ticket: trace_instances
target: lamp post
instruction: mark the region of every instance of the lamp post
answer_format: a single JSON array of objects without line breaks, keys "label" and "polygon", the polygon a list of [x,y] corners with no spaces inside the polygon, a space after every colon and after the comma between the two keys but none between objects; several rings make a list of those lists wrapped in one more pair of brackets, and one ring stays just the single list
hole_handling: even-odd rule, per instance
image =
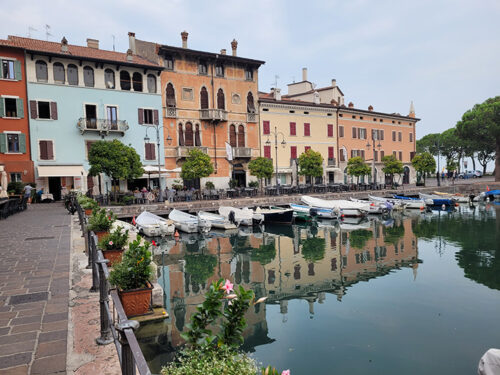
[{"label": "lamp post", "polygon": [[[270,132],[270,134],[274,135],[275,155],[276,155],[275,159],[275,163],[276,167],[275,168],[276,178],[276,182],[277,194],[279,194],[278,181],[278,135],[282,135],[282,140],[281,144],[283,148],[284,148],[286,144],[285,137],[283,133],[277,131],[277,127],[276,126],[274,132]],[[271,140],[270,142],[269,137],[265,143],[268,146],[272,145],[271,144]]]},{"label": "lamp post", "polygon": [[[160,156],[161,158],[160,147],[160,136],[159,125],[151,125],[146,127],[146,133],[144,139],[145,143],[149,143],[150,139],[147,134],[148,130],[150,127],[154,127],[156,131],[157,145],[157,154],[158,170],[158,174],[159,192],[158,201],[161,202],[163,201],[163,192],[161,186],[161,163]],[[172,141],[172,138],[168,134],[167,140],[167,144],[170,145]]]},{"label": "lamp post", "polygon": [[440,138],[438,137],[436,142],[435,143],[435,147],[436,145],[438,155],[437,160],[438,164],[436,177],[437,179],[437,186],[441,186],[440,181]]},{"label": "lamp post", "polygon": [[376,141],[378,137],[376,135],[375,131],[372,131],[372,143],[371,145],[369,141],[366,145],[366,146],[368,150],[371,146],[372,148],[373,153],[372,160],[372,191],[376,185],[376,178],[375,159],[375,152],[376,150],[380,150],[381,146],[380,141],[376,146]]}]

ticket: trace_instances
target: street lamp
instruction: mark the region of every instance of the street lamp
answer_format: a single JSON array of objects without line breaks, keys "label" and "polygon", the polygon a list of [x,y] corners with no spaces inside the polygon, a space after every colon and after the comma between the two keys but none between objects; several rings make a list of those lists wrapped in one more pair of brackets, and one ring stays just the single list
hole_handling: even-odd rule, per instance
[{"label": "street lamp", "polygon": [[[276,155],[275,162],[276,167],[275,171],[276,175],[276,182],[277,194],[279,194],[278,181],[278,135],[282,135],[282,140],[281,144],[283,148],[285,147],[286,143],[285,139],[285,135],[281,132],[277,132],[277,128],[276,126],[274,132],[270,132],[270,134],[274,135],[275,155]],[[271,144],[271,140],[270,142],[269,137],[265,143],[268,146],[272,145]]]},{"label": "street lamp", "polygon": [[440,138],[438,137],[435,143],[435,147],[436,145],[438,155],[437,160],[438,164],[436,177],[437,179],[437,186],[441,186],[440,181]]},{"label": "street lamp", "polygon": [[375,145],[377,139],[376,135],[374,131],[372,131],[372,143],[371,145],[369,141],[366,145],[367,149],[368,149],[373,146],[372,151],[373,151],[372,164],[372,191],[376,185],[376,179],[375,158],[375,153],[376,149],[379,150],[382,146],[379,141],[377,145]]},{"label": "street lamp", "polygon": [[[163,192],[161,186],[161,171],[160,150],[160,138],[159,125],[151,125],[146,127],[146,133],[144,139],[145,143],[149,143],[150,139],[148,136],[148,129],[153,126],[156,130],[157,145],[157,149],[158,173],[159,192],[158,201],[161,202],[163,201]],[[170,134],[167,138],[167,142],[169,146],[172,141]]]}]

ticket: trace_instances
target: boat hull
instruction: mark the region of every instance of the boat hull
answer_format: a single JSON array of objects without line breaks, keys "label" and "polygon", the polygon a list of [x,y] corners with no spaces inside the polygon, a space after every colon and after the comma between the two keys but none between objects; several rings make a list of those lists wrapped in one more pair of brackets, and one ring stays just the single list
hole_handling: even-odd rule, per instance
[{"label": "boat hull", "polygon": [[291,224],[293,221],[293,210],[283,210],[285,211],[273,212],[265,213],[261,213],[264,219],[264,223],[287,224]]}]

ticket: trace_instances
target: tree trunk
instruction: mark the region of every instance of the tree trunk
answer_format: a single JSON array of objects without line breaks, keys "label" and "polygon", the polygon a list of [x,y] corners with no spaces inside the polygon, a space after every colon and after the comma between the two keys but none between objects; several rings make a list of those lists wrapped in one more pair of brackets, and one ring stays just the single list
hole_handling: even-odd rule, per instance
[{"label": "tree trunk", "polygon": [[495,175],[495,180],[496,182],[500,181],[500,138],[499,136],[496,140],[496,150],[495,169],[494,173]]},{"label": "tree trunk", "polygon": [[474,154],[473,152],[471,158],[472,160],[473,170],[476,170],[476,163],[474,155]]}]

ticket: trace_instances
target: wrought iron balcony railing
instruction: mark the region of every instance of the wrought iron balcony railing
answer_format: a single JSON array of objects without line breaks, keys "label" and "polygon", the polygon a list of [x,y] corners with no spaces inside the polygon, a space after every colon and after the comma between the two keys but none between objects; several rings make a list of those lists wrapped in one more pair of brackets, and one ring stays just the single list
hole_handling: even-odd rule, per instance
[{"label": "wrought iron balcony railing", "polygon": [[80,118],[77,123],[77,126],[80,130],[81,134],[84,134],[86,132],[98,132],[101,134],[117,133],[118,134],[124,135],[129,128],[127,121],[123,120],[110,120],[106,119],[84,118]]}]

